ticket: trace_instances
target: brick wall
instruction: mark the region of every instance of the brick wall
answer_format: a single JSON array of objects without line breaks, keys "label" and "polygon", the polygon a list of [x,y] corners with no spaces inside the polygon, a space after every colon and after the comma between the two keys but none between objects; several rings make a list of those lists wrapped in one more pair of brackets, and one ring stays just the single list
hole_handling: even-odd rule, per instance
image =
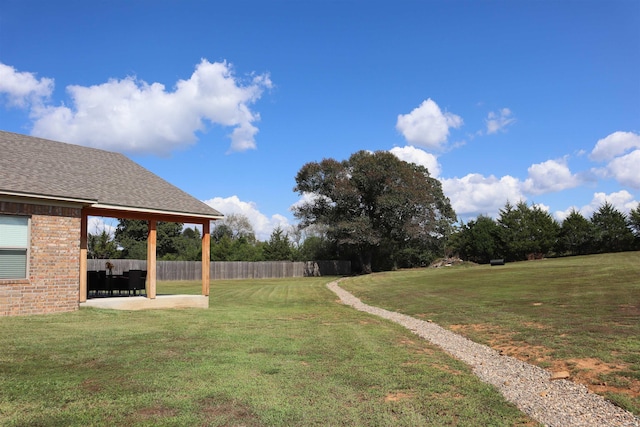
[{"label": "brick wall", "polygon": [[30,254],[28,266],[28,280],[0,279],[0,316],[28,315],[72,311],[77,310],[79,306],[79,268],[81,208],[75,208],[8,202],[0,202],[0,213],[30,216]]}]

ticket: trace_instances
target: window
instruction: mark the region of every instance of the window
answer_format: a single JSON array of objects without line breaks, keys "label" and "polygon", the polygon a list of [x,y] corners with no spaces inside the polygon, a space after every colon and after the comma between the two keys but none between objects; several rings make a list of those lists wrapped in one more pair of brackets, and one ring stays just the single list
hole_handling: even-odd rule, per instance
[{"label": "window", "polygon": [[0,215],[0,279],[23,279],[27,278],[27,265],[29,242],[29,218],[25,217]]}]

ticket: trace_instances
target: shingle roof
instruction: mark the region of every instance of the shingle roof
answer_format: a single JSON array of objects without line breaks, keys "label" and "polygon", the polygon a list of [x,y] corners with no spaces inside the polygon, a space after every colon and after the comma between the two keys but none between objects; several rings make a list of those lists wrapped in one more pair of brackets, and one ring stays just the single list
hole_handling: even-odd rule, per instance
[{"label": "shingle roof", "polygon": [[66,200],[83,200],[96,205],[128,210],[134,209],[206,217],[222,217],[221,213],[169,183],[126,157],[122,154],[2,131],[0,131],[0,193]]}]

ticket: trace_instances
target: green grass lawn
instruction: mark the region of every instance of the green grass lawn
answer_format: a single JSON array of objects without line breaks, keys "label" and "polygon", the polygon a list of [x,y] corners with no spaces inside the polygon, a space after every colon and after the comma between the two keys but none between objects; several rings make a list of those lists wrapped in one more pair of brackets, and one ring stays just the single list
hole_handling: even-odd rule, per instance
[{"label": "green grass lawn", "polygon": [[[110,426],[114,425],[185,426],[301,426],[320,425],[345,426],[488,425],[497,426],[536,425],[491,387],[479,381],[464,364],[454,360],[401,327],[336,303],[336,297],[325,287],[329,278],[211,282],[210,309],[119,311],[85,308],[73,313],[22,317],[0,318],[0,426]],[[159,283],[158,293],[200,293],[199,283]]]},{"label": "green grass lawn", "polygon": [[640,252],[622,253],[513,263],[502,266],[445,267],[438,269],[410,270],[357,277],[341,282],[343,288],[355,294],[366,303],[421,318],[428,319],[465,335],[477,342],[489,344],[510,354],[552,370],[570,370],[573,379],[584,383],[593,390],[604,395],[619,405],[640,416],[640,273]]}]

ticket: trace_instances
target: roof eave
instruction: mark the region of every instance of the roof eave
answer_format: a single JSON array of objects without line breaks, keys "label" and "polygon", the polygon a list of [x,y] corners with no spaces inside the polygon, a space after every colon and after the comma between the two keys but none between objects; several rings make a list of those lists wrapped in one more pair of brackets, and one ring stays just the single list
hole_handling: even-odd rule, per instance
[{"label": "roof eave", "polygon": [[32,201],[43,201],[41,200],[63,203],[77,204],[84,205],[90,205],[98,202],[95,200],[83,198],[78,198],[44,194],[28,193],[19,192],[4,190],[0,190],[0,197],[4,197],[26,199]]},{"label": "roof eave", "polygon": [[162,220],[181,222],[189,222],[189,220],[199,223],[205,220],[213,221],[223,219],[225,215],[219,214],[209,214],[193,212],[181,212],[165,210],[146,208],[123,206],[95,203],[86,208],[89,215],[96,216],[109,216],[118,217],[118,215],[125,217],[153,217]]},{"label": "roof eave", "polygon": [[103,204],[99,203],[95,200],[80,198],[65,197],[32,193],[26,193],[3,190],[0,190],[0,200],[15,201],[25,201],[31,203],[40,203],[45,202],[63,206],[67,206],[86,209],[89,215],[96,216],[103,216],[137,218],[156,218],[163,221],[186,222],[192,221],[199,224],[203,221],[212,221],[224,219],[224,215],[220,214],[211,214],[192,212],[183,212],[146,208]]}]

